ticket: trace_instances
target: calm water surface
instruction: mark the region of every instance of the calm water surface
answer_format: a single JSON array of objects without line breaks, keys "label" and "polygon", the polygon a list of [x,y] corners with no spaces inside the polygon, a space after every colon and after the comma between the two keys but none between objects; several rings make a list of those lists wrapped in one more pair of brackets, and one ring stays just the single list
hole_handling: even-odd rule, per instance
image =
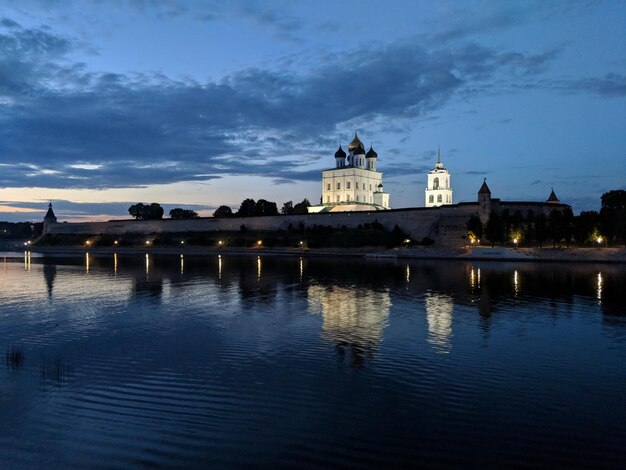
[{"label": "calm water surface", "polygon": [[624,468],[626,461],[626,266],[618,265],[503,264],[431,261],[399,262],[268,257],[92,256],[67,259],[0,255],[0,347],[6,359],[0,368],[0,468],[128,467],[133,466],[197,467],[287,466],[340,467]]}]

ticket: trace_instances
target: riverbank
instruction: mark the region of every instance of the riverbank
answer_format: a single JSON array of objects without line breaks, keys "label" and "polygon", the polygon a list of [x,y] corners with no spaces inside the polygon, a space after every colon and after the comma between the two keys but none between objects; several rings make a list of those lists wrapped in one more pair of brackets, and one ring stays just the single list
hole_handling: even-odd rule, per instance
[{"label": "riverbank", "polygon": [[83,246],[43,247],[34,246],[29,251],[50,256],[73,256],[88,253],[95,255],[120,254],[132,254],[191,255],[214,255],[218,254],[247,256],[251,255],[276,256],[339,257],[362,257],[372,259],[445,259],[494,261],[585,262],[626,263],[626,248],[522,248],[516,249],[484,248],[480,251],[495,255],[486,257],[484,253],[476,254],[469,248],[452,248],[418,247],[386,249],[378,247],[354,248],[320,248],[316,249],[300,248],[248,248],[183,246],[175,247],[108,247],[88,248]]}]

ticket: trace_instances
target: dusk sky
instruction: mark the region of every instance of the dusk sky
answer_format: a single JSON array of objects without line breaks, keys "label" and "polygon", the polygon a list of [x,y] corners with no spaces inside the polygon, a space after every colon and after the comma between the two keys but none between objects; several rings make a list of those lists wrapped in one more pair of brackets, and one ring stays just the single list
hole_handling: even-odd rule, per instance
[{"label": "dusk sky", "polygon": [[423,206],[426,174],[435,164],[437,144],[441,145],[442,160],[451,173],[455,202],[472,201],[485,177],[494,196],[507,200],[545,201],[553,187],[561,201],[572,205],[575,212],[599,208],[601,194],[612,189],[626,189],[626,2],[546,1],[271,1],[79,0],[0,0],[0,221],[41,220],[51,199],[60,221],[128,217],[127,207],[134,202],[158,202],[166,208],[186,207],[208,216],[222,203],[236,209],[244,198],[299,202],[305,197],[315,204],[321,196],[321,170],[335,166],[333,156],[341,140],[345,149],[356,129],[368,149],[371,142],[379,156],[378,164],[393,208]]}]

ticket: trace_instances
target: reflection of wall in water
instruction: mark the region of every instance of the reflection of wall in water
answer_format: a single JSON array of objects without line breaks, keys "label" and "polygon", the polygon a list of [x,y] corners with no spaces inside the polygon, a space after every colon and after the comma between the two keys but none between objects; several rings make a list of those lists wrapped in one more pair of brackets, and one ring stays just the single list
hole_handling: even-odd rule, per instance
[{"label": "reflection of wall in water", "polygon": [[425,298],[425,306],[428,329],[428,340],[431,344],[435,345],[440,352],[447,352],[450,347],[450,338],[452,333],[453,299],[447,295],[434,292],[428,292]]},{"label": "reflection of wall in water", "polygon": [[322,329],[324,338],[334,341],[340,354],[344,356],[347,348],[351,354],[352,365],[361,365],[366,354],[371,355],[376,345],[381,341],[391,305],[391,299],[388,291],[375,291],[367,289],[351,288],[332,286],[313,285],[308,287],[309,312],[323,317]]}]

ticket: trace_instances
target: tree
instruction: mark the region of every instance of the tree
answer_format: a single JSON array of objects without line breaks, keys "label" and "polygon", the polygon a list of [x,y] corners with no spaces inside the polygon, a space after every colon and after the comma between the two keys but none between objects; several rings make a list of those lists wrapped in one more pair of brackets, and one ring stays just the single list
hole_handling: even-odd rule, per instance
[{"label": "tree", "polygon": [[557,243],[562,239],[563,229],[563,215],[561,211],[557,210],[553,210],[548,217],[547,229],[548,228],[549,239],[553,241],[553,248],[556,248]]},{"label": "tree", "polygon": [[483,234],[483,228],[481,220],[478,216],[471,216],[467,223],[467,229],[468,235],[471,239],[476,240],[482,238]]},{"label": "tree", "polygon": [[242,202],[239,209],[237,213],[237,216],[242,217],[247,217],[255,215],[255,210],[256,202],[252,199],[248,199],[243,200]]},{"label": "tree", "polygon": [[148,205],[142,203],[138,203],[129,207],[128,211],[131,216],[138,220],[155,220],[162,219],[164,210],[158,203],[152,203]]},{"label": "tree", "polygon": [[223,205],[219,207],[218,207],[214,213],[213,212],[213,217],[218,218],[232,217],[233,215],[232,209],[229,206]]},{"label": "tree", "polygon": [[492,247],[495,246],[495,243],[502,243],[504,236],[504,224],[502,219],[496,212],[492,212],[486,225],[485,234],[492,245]]},{"label": "tree", "polygon": [[599,213],[595,211],[582,211],[579,215],[574,217],[573,222],[573,231],[574,237],[578,244],[582,246],[591,240],[593,234],[599,232],[600,220]]},{"label": "tree", "polygon": [[288,201],[284,203],[282,208],[281,209],[281,214],[285,215],[289,215],[293,214],[293,210],[294,210],[292,201]]},{"label": "tree", "polygon": [[574,216],[571,208],[568,207],[563,210],[562,215],[562,231],[561,235],[565,240],[567,248],[569,248],[573,234],[573,230]]},{"label": "tree", "polygon": [[194,211],[180,208],[175,208],[169,211],[170,218],[175,219],[191,219],[198,218],[198,214]]},{"label": "tree", "polygon": [[534,237],[538,244],[541,249],[543,243],[547,239],[548,233],[548,219],[544,213],[541,213],[535,217],[535,224]]},{"label": "tree", "polygon": [[602,195],[601,200],[600,221],[601,231],[608,240],[620,241],[626,244],[626,190],[612,190]]},{"label": "tree", "polygon": [[265,216],[278,215],[278,211],[277,206],[275,202],[271,202],[263,199],[259,199],[255,204],[254,213],[255,216]]},{"label": "tree", "polygon": [[305,214],[309,213],[307,208],[311,206],[311,205],[307,198],[306,198],[301,201],[302,202],[296,204],[293,209],[293,214]]}]

